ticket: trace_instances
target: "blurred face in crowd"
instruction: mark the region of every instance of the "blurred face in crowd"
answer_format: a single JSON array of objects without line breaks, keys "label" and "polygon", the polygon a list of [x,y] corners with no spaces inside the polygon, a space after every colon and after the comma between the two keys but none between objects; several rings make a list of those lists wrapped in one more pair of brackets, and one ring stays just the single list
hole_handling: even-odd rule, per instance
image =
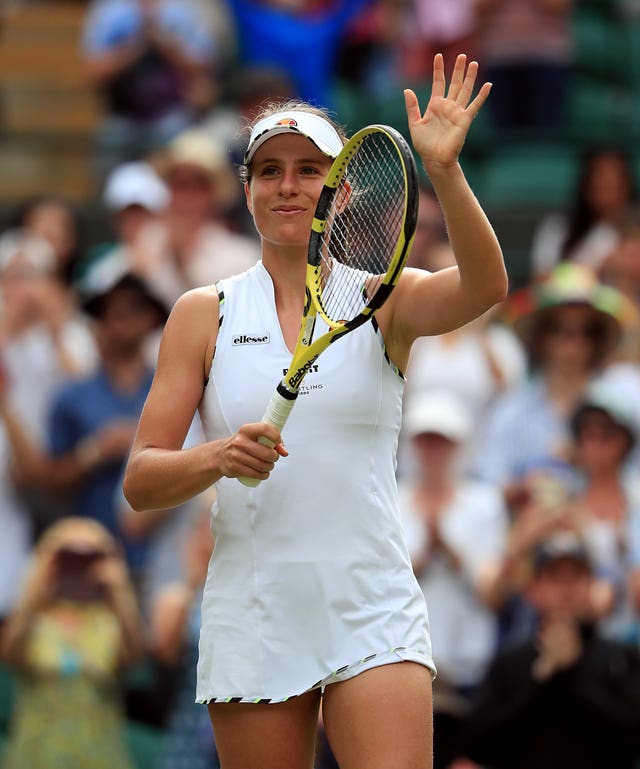
[{"label": "blurred face in crowd", "polygon": [[613,153],[603,153],[592,160],[590,171],[585,188],[585,195],[593,211],[602,219],[611,220],[619,217],[621,213],[629,203],[632,193],[629,171],[623,158]]},{"label": "blurred face in crowd", "polygon": [[591,604],[592,575],[587,565],[570,557],[561,557],[553,560],[541,567],[539,571],[533,578],[528,591],[529,598],[536,609],[543,615],[572,617],[576,619],[583,619],[589,616]]},{"label": "blurred face in crowd", "polygon": [[459,444],[438,433],[426,432],[418,435],[413,438],[415,452],[421,471],[427,474],[436,476],[447,473],[454,464],[458,454]]},{"label": "blurred face in crowd", "polygon": [[67,206],[56,201],[43,201],[32,208],[25,218],[24,226],[50,243],[55,253],[58,271],[64,269],[77,245],[77,234],[75,221],[72,213]]},{"label": "blurred face in crowd", "polygon": [[576,448],[575,452],[576,464],[589,474],[594,474],[619,470],[624,462],[631,447],[631,439],[625,428],[619,425],[603,411],[593,409],[585,413],[580,419],[576,432],[575,444]]},{"label": "blurred face in crowd", "polygon": [[46,301],[55,280],[47,271],[37,267],[28,258],[18,255],[0,273],[0,289],[6,312],[10,313],[14,322],[27,325],[38,322],[44,317],[44,309],[43,305]]},{"label": "blurred face in crowd", "polygon": [[143,206],[139,205],[130,205],[116,213],[115,218],[115,226],[118,236],[122,243],[129,245],[135,244],[140,233],[144,228],[156,215]]},{"label": "blurred face in crowd", "polygon": [[110,349],[124,355],[137,353],[148,334],[156,327],[158,320],[158,311],[138,289],[127,286],[122,286],[114,289],[102,298],[98,315],[99,326],[98,331],[99,338],[108,345]]},{"label": "blurred face in crowd", "polygon": [[589,370],[596,364],[605,332],[604,326],[598,315],[589,306],[575,305],[568,305],[555,308],[546,313],[539,328],[539,350],[542,367],[563,370]]},{"label": "blurred face in crowd", "polygon": [[215,210],[215,182],[211,174],[196,166],[186,165],[176,165],[169,170],[165,179],[170,191],[171,199],[170,206],[171,212],[185,216],[191,219],[208,219]]}]

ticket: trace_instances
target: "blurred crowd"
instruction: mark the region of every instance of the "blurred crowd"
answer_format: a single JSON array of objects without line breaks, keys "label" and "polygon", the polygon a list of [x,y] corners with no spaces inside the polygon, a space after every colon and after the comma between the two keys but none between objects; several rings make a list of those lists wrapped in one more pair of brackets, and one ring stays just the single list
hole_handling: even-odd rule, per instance
[{"label": "blurred crowd", "polygon": [[[139,414],[151,382],[163,323],[182,292],[244,271],[260,254],[236,171],[244,152],[244,120],[266,99],[299,97],[334,108],[336,77],[366,92],[428,80],[433,52],[477,54],[483,77],[495,83],[487,108],[497,132],[557,130],[573,69],[570,0],[89,0],[80,44],[89,78],[105,104],[93,158],[100,207],[110,234],[102,240],[90,236],[81,207],[47,190],[18,203],[0,237],[0,637],[5,680],[14,681],[0,766],[4,769],[131,767],[154,769],[212,769],[218,765],[206,709],[193,704],[200,596],[213,543],[208,521],[214,494],[205,494],[176,509],[141,513],[130,508],[121,491],[122,474]],[[531,244],[529,281],[492,312],[461,329],[416,343],[406,374],[405,412],[397,469],[406,535],[417,578],[426,595],[438,676],[435,681],[435,769],[640,767],[640,204],[637,172],[627,154],[604,137],[584,158],[569,206],[540,218]],[[436,272],[455,263],[438,201],[424,178],[411,266]],[[152,765],[132,754],[125,727],[133,721],[152,726],[161,742]],[[317,769],[335,767],[320,724]],[[185,445],[203,441],[197,416]],[[620,13],[637,14],[637,4],[620,2]]]}]

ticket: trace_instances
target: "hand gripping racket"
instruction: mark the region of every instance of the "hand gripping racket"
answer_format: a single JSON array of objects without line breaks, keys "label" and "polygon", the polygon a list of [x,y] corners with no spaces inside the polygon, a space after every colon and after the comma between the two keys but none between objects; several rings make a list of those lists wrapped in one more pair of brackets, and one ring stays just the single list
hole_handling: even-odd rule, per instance
[{"label": "hand gripping racket", "polygon": [[[297,397],[302,381],[319,355],[333,342],[366,322],[383,304],[397,283],[407,259],[415,231],[418,208],[417,170],[412,152],[400,133],[386,125],[371,125],[360,130],[349,140],[331,166],[316,208],[309,243],[304,312],[300,332],[288,371],[277,387],[262,420],[282,430]],[[321,316],[330,330],[315,340],[313,336],[317,314]],[[239,478],[246,486],[258,486],[259,479]]]}]

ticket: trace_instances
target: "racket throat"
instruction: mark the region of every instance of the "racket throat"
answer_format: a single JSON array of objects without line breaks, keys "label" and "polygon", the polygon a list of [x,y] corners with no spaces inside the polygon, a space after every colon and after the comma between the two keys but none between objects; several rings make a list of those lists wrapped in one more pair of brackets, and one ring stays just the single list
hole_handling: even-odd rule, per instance
[{"label": "racket throat", "polygon": [[280,382],[276,389],[279,395],[287,400],[291,401],[295,401],[298,395],[298,391],[293,391],[288,389],[284,382]]}]

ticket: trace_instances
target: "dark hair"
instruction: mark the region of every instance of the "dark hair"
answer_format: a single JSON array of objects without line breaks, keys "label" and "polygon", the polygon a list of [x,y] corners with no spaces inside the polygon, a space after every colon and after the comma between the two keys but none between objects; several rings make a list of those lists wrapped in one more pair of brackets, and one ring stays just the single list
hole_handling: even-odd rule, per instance
[{"label": "dark hair", "polygon": [[69,217],[75,237],[73,247],[68,255],[67,262],[61,266],[60,278],[67,284],[71,284],[75,269],[83,254],[85,234],[84,227],[84,220],[78,208],[67,199],[58,195],[45,193],[41,193],[30,196],[19,203],[10,216],[9,223],[9,228],[22,228],[27,227],[27,223],[32,214],[38,209],[44,206],[56,207],[65,211]]},{"label": "dark hair", "polygon": [[625,177],[628,195],[629,206],[637,199],[637,187],[630,159],[626,153],[620,148],[602,146],[604,147],[593,147],[586,151],[582,157],[574,202],[569,217],[569,224],[567,236],[562,246],[561,260],[569,258],[571,252],[597,220],[596,214],[590,202],[588,188],[597,169],[597,164],[604,158],[611,158],[618,161]]}]

